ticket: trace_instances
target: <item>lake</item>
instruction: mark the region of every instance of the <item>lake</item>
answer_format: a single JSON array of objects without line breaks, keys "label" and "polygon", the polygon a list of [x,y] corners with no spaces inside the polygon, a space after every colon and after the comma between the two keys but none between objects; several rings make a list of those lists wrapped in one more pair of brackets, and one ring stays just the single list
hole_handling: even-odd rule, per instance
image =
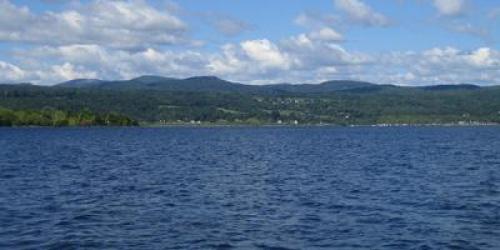
[{"label": "lake", "polygon": [[174,127],[166,128],[0,128],[0,249],[324,249],[500,249],[500,127],[402,127],[398,128],[274,127],[239,127],[203,128]]}]

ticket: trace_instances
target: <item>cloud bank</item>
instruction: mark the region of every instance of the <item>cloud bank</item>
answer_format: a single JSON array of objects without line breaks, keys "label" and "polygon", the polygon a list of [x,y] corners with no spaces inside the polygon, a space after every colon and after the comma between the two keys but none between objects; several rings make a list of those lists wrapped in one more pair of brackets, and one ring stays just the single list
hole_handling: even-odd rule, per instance
[{"label": "cloud bank", "polygon": [[[229,42],[211,49],[206,48],[194,38],[188,22],[168,9],[163,9],[141,0],[121,1],[94,0],[89,3],[75,5],[58,12],[47,12],[37,13],[27,7],[16,5],[6,0],[0,0],[0,42],[24,44],[9,51],[9,57],[0,59],[0,82],[30,82],[40,84],[52,84],[77,78],[128,79],[143,75],[159,75],[182,78],[197,75],[214,75],[230,80],[253,84],[288,82],[295,83],[314,83],[334,79],[353,79],[385,84],[416,85],[470,83],[487,85],[500,83],[500,50],[486,46],[469,49],[459,49],[452,46],[435,47],[419,51],[363,52],[349,48],[343,21],[356,24],[367,29],[374,26],[383,27],[390,25],[389,19],[360,0],[334,0],[332,9],[337,8],[342,15],[301,13],[292,21],[305,30],[276,40],[263,37],[248,38]],[[462,12],[464,1],[433,1],[434,6],[444,15],[456,15]],[[241,33],[249,25],[231,18],[226,24],[222,21],[219,33],[233,36]],[[471,26],[464,26],[458,32],[475,32]]]}]

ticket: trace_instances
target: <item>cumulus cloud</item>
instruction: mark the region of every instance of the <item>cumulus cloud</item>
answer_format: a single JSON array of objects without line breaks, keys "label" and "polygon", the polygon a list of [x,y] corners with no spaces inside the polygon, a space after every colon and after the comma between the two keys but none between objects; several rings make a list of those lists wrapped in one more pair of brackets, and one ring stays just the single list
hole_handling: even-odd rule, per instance
[{"label": "cumulus cloud", "polygon": [[310,37],[316,40],[329,41],[340,41],[344,40],[343,35],[332,29],[332,28],[325,27],[315,31],[314,31],[310,33]]},{"label": "cumulus cloud", "polygon": [[254,84],[284,82],[317,82],[334,79],[354,79],[386,84],[415,85],[468,83],[483,84],[500,84],[500,51],[487,47],[483,47],[469,51],[451,47],[435,48],[418,52],[407,51],[379,54],[350,51],[335,42],[313,39],[307,34],[300,34],[275,43],[268,40],[250,40],[235,44],[225,44],[219,51],[211,52],[188,51],[180,52],[149,48],[137,51],[120,50],[94,45],[47,46],[18,52],[16,56],[18,64],[0,62],[1,82],[31,82],[45,84],[49,84],[76,78],[128,79],[145,74],[152,74],[175,77],[186,77],[196,75],[216,75],[226,79]]},{"label": "cumulus cloud", "polygon": [[433,3],[435,7],[441,15],[448,16],[454,16],[459,15],[463,13],[465,8],[465,0],[433,0]]},{"label": "cumulus cloud", "polygon": [[175,77],[179,77],[203,74],[208,61],[206,54],[189,50],[181,52],[166,50],[159,50],[152,48],[134,51],[109,48],[97,45],[74,44],[76,45],[56,46],[45,46],[34,49],[20,51],[16,52],[15,57],[19,65],[23,65],[23,70],[31,74],[26,74],[22,81],[29,81],[42,84],[52,84],[74,78],[126,79],[148,74],[162,75]]},{"label": "cumulus cloud", "polygon": [[495,67],[500,66],[500,53],[497,51],[495,51],[490,48],[483,47],[478,49],[474,51],[468,55],[468,59],[473,65],[481,67],[487,67],[491,68]]},{"label": "cumulus cloud", "polygon": [[342,33],[336,30],[333,26],[341,26],[339,18],[336,16],[331,15],[315,14],[306,12],[300,14],[295,18],[294,23],[308,29],[312,31],[306,36],[313,40],[327,41],[334,42],[339,42],[344,40],[344,37]]},{"label": "cumulus cloud", "polygon": [[18,67],[9,63],[1,61],[0,62],[0,81],[5,82],[17,82],[22,81],[27,78],[26,77],[26,73]]},{"label": "cumulus cloud", "polygon": [[285,72],[290,72],[297,62],[295,58],[284,51],[277,45],[266,39],[259,40],[250,40],[244,41],[239,44],[227,44],[221,47],[222,52],[211,56],[208,63],[207,67],[209,74],[224,76],[234,80],[242,80],[246,82],[258,82],[262,80],[266,80],[271,83],[278,81]]},{"label": "cumulus cloud", "polygon": [[[337,29],[343,27],[338,16],[304,12],[295,19],[295,23],[305,28],[304,32],[278,40],[254,39],[228,43],[215,50],[195,47],[184,48],[165,46],[192,42],[188,37],[187,25],[169,11],[153,7],[143,0],[117,1],[94,0],[89,3],[82,3],[71,9],[57,12],[34,13],[28,8],[16,5],[6,0],[0,0],[0,40],[18,43],[29,43],[33,45],[9,48],[9,61],[0,61],[0,82],[31,82],[41,84],[51,84],[76,78],[128,79],[147,74],[159,75],[182,78],[197,75],[215,75],[230,80],[253,84],[287,82],[317,82],[334,79],[353,79],[388,84],[414,85],[456,83],[500,84],[500,52],[495,48],[483,47],[468,51],[450,47],[439,47],[417,52],[413,51],[392,52],[388,53],[360,52],[346,48],[344,34]],[[335,0],[336,5],[351,21],[367,26],[384,26],[390,24],[387,18],[359,0]],[[236,36],[246,26],[235,18],[219,24],[220,32]],[[459,32],[480,35],[484,32],[472,25],[451,18],[445,20]],[[461,13],[450,7],[443,13]]]},{"label": "cumulus cloud", "polygon": [[0,60],[0,81],[9,83],[20,82],[33,82],[38,83],[38,80],[48,80],[53,81],[50,83],[55,83],[68,80],[80,78],[95,78],[99,75],[95,72],[89,71],[81,66],[76,66],[70,63],[66,63],[59,65],[52,65],[47,67],[42,70],[40,68],[24,69],[9,63],[1,62]]},{"label": "cumulus cloud", "polygon": [[[208,69],[215,75],[219,75],[224,76],[233,75],[233,76],[241,72],[245,67],[249,66],[243,58],[242,54],[237,46],[233,44],[227,44],[222,46],[220,54],[213,55],[207,66]],[[253,70],[256,67],[249,67],[249,70]]]},{"label": "cumulus cloud", "polygon": [[[462,17],[467,12],[466,8],[467,4],[466,0],[432,0],[433,5],[437,10],[439,15],[438,24],[449,31],[463,34],[472,36],[481,39],[483,42],[490,43],[492,42],[491,32],[489,28],[480,22],[475,21],[469,19],[461,18],[456,17]],[[488,12],[487,15],[491,18],[494,9]]]},{"label": "cumulus cloud", "polygon": [[83,4],[74,9],[57,12],[34,13],[28,8],[15,5],[6,0],[0,0],[0,41],[26,42],[37,44],[65,45],[79,43],[97,44],[116,47],[129,47],[186,43],[187,39],[185,35],[187,27],[184,22],[167,11],[154,8],[143,0],[118,1],[114,0],[95,0],[88,4]]},{"label": "cumulus cloud", "polygon": [[382,14],[375,11],[369,6],[363,2],[359,0],[334,0],[336,8],[342,11],[347,14],[348,18],[353,22],[368,26],[387,26],[391,23],[388,18]]},{"label": "cumulus cloud", "polygon": [[402,78],[403,74],[399,74],[399,78],[392,79],[396,83],[408,85],[443,84],[469,83],[490,85],[499,83],[497,79],[500,77],[500,52],[490,48],[484,47],[469,51],[460,50],[453,47],[446,47],[442,48],[434,48],[417,53],[393,53],[381,57],[381,63],[386,69],[380,72],[394,77],[398,76],[397,71],[403,68],[405,74],[411,74],[411,79]]},{"label": "cumulus cloud", "polygon": [[[65,81],[74,79],[89,78],[97,78],[97,73],[93,71],[89,71],[82,67],[76,67],[70,63],[65,63],[61,65],[53,65],[48,72],[39,72],[41,78],[50,78],[56,81]],[[47,73],[49,75],[43,75]]]},{"label": "cumulus cloud", "polygon": [[333,74],[338,68],[346,68],[350,65],[365,63],[366,57],[356,53],[350,53],[335,43],[338,35],[332,30],[324,29],[284,39],[276,44],[266,39],[241,41],[241,43],[223,45],[219,51],[213,52],[205,52],[186,50],[182,52],[170,50],[149,48],[133,51],[106,47],[98,45],[78,44],[59,46],[42,46],[34,49],[18,50],[14,56],[19,65],[23,65],[22,71],[31,73],[25,74],[23,80],[46,84],[54,83],[72,78],[128,79],[144,74],[154,74],[175,77],[183,77],[208,74],[250,83],[288,81],[293,82],[297,80],[310,82],[316,80],[321,75],[325,79]]},{"label": "cumulus cloud", "polygon": [[318,39],[314,36],[314,32],[311,34],[302,34],[289,38],[282,42],[282,46],[288,53],[293,55],[300,64],[302,69],[306,69],[310,70],[326,66],[327,67],[331,66],[340,67],[347,65],[363,64],[367,63],[371,60],[368,55],[357,53],[350,53],[341,46],[329,40]]},{"label": "cumulus cloud", "polygon": [[266,39],[260,40],[251,40],[242,42],[241,46],[243,50],[249,58],[267,67],[276,68],[280,68],[285,69],[289,68],[291,62],[289,56],[281,51],[275,44]]}]

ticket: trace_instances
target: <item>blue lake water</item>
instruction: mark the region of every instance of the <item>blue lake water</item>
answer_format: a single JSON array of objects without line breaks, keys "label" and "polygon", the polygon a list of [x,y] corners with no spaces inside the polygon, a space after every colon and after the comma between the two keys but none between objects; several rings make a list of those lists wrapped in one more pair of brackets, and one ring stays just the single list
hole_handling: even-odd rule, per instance
[{"label": "blue lake water", "polygon": [[280,128],[94,128],[78,129],[10,128],[0,129],[0,249],[500,249],[500,127],[428,128]]}]

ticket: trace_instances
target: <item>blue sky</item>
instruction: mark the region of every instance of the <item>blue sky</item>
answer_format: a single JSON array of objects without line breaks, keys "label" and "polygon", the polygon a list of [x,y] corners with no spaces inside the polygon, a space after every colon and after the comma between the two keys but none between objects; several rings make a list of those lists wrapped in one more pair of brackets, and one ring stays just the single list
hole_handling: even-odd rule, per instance
[{"label": "blue sky", "polygon": [[259,0],[245,1],[223,0],[176,0],[157,1],[135,0],[126,1],[102,0],[70,1],[52,0],[0,0],[0,82],[30,82],[38,84],[51,84],[76,78],[125,79],[147,74],[182,77],[197,75],[214,75],[230,80],[253,84],[288,82],[295,83],[315,83],[332,79],[353,79],[385,84],[416,85],[471,83],[486,85],[500,84],[500,2],[483,0],[389,0],[385,1],[361,0],[287,0],[267,1]]},{"label": "blue sky", "polygon": [[[454,21],[476,25],[480,28],[489,28],[493,37],[499,38],[499,29],[495,31],[494,26],[500,24],[500,19],[492,21],[483,14],[490,10],[500,6],[499,2],[483,0],[474,1],[474,7],[467,10],[467,15],[463,14],[451,18],[441,16],[436,10],[431,3],[423,1],[399,1],[395,0],[383,1],[373,1],[364,1],[381,13],[389,17],[394,24],[387,27],[367,27],[347,24],[337,25],[336,28],[345,32],[350,43],[346,43],[346,47],[369,52],[374,51],[406,50],[420,50],[432,47],[445,45],[465,49],[471,49],[481,46],[494,46],[498,48],[498,42],[487,42],[480,37],[452,31],[446,28],[446,23]],[[200,12],[208,10],[221,13],[229,13],[253,25],[254,29],[242,36],[243,39],[264,38],[278,40],[284,37],[291,36],[304,31],[304,29],[294,24],[293,20],[302,13],[307,12],[320,15],[336,15],[338,11],[331,0],[318,0],[308,1],[304,0],[276,1],[230,1],[226,0],[206,1],[187,0],[182,2],[182,6],[190,10]],[[468,3],[467,7],[471,7],[472,3]]]}]

